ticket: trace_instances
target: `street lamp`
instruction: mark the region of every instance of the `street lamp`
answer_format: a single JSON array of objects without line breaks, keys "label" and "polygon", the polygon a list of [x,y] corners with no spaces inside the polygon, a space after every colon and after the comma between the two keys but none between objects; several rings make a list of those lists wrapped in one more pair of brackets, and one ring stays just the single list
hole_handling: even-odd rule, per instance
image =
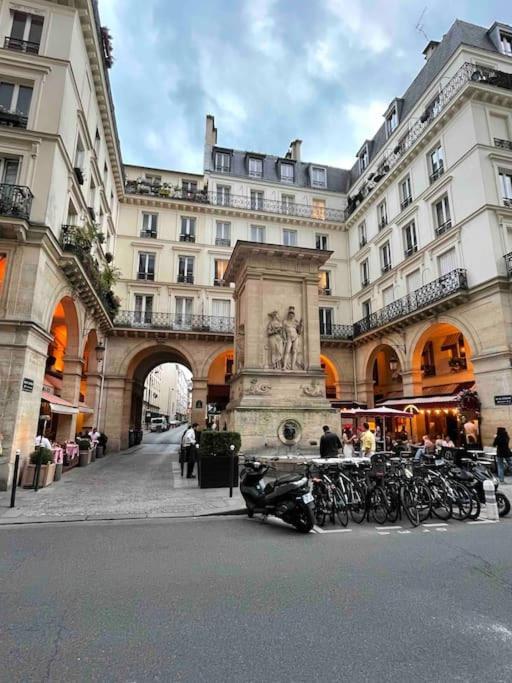
[{"label": "street lamp", "polygon": [[97,361],[99,364],[103,362],[105,354],[105,347],[102,341],[99,341],[95,348],[96,357]]}]

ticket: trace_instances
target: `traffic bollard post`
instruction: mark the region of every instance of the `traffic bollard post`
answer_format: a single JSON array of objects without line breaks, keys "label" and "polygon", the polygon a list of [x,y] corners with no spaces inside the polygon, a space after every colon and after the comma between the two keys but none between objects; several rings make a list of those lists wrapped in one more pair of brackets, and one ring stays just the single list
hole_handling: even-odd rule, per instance
[{"label": "traffic bollard post", "polygon": [[33,483],[34,491],[37,492],[39,487],[39,482],[42,463],[42,454],[40,446],[37,450],[36,461],[34,476],[34,481]]},{"label": "traffic bollard post", "polygon": [[18,475],[20,456],[20,450],[16,450],[13,477],[11,494],[10,507],[13,508],[15,507],[15,502],[17,485],[18,481]]},{"label": "traffic bollard post", "polygon": [[497,521],[499,520],[499,515],[495,492],[495,486],[492,480],[486,479],[483,484],[485,495],[486,511],[486,515],[488,520]]},{"label": "traffic bollard post", "polygon": [[234,465],[234,453],[235,447],[232,443],[230,446],[230,456],[229,465],[230,469],[229,476],[229,483],[230,481],[229,488],[230,488],[229,497],[231,498],[233,497],[233,493]]}]

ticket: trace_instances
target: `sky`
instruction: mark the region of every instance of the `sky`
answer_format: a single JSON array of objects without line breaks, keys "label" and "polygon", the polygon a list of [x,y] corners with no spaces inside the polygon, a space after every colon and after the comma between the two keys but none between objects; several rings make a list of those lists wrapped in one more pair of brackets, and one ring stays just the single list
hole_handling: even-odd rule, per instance
[{"label": "sky", "polygon": [[195,0],[191,3],[175,0],[99,0],[101,22],[112,30],[115,62],[110,73],[124,163],[202,173],[205,114],[214,114],[220,146],[284,156],[292,139],[302,138],[302,160],[350,168],[363,141],[375,133],[391,100],[404,92],[424,63],[422,52],[429,39],[440,39],[456,18],[488,27],[496,20],[512,25],[512,3],[508,0],[312,0]]}]

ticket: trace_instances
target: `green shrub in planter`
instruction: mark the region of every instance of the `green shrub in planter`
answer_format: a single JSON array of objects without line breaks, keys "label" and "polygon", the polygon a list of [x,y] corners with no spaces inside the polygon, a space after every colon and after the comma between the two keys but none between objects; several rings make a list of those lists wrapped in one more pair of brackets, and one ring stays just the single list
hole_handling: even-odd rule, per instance
[{"label": "green shrub in planter", "polygon": [[[51,450],[43,447],[38,450],[41,456],[41,464],[44,465],[49,464],[53,462],[53,454]],[[38,451],[33,451],[30,455],[30,463],[36,465],[38,456]]]},{"label": "green shrub in planter", "polygon": [[201,456],[207,455],[226,456],[231,454],[230,446],[234,445],[234,449],[233,454],[236,455],[239,451],[241,447],[241,434],[236,432],[205,430],[201,432],[199,454]]},{"label": "green shrub in planter", "polygon": [[82,438],[78,438],[77,437],[76,442],[79,448],[79,450],[87,450],[90,448],[91,444],[90,440]]}]

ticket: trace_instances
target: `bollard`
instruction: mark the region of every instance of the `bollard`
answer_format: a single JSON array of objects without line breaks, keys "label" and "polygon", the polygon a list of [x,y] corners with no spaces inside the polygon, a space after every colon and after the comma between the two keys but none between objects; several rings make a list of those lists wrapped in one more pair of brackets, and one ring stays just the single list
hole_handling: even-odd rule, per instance
[{"label": "bollard", "polygon": [[18,475],[20,456],[20,450],[16,450],[15,460],[11,494],[10,507],[13,508],[15,507],[15,502],[16,492],[18,480]]},{"label": "bollard", "polygon": [[34,491],[37,492],[39,487],[39,482],[41,470],[42,462],[42,457],[41,448],[36,448],[37,453],[33,484]]},{"label": "bollard", "polygon": [[229,476],[229,490],[230,488],[229,497],[231,498],[233,497],[233,493],[234,463],[234,453],[235,447],[232,443],[230,446],[230,452],[229,469],[230,467]]},{"label": "bollard", "polygon": [[486,510],[486,515],[488,520],[497,521],[499,520],[499,515],[495,492],[495,486],[492,480],[486,479],[483,484],[485,494]]}]

